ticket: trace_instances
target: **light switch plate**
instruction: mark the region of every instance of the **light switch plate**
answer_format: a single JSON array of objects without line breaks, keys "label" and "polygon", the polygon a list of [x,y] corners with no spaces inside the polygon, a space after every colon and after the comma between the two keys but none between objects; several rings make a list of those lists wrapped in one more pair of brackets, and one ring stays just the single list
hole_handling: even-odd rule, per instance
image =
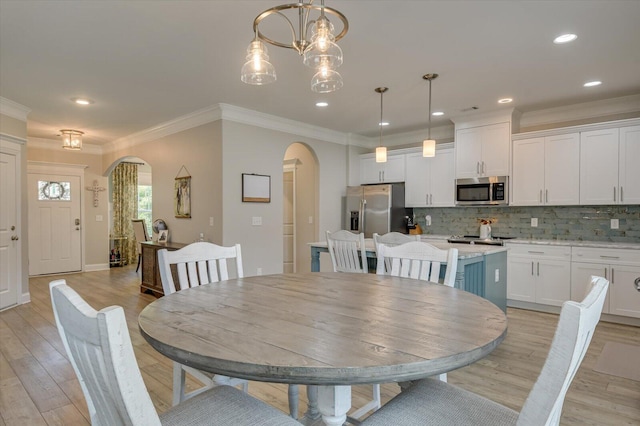
[{"label": "light switch plate", "polygon": [[610,228],[613,229],[619,229],[619,219],[611,219],[610,224]]},{"label": "light switch plate", "polygon": [[538,218],[531,218],[531,227],[537,227],[538,225]]},{"label": "light switch plate", "polygon": [[210,226],[214,226],[214,217],[209,217],[209,224]]},{"label": "light switch plate", "polygon": [[262,217],[252,217],[252,225],[255,226],[261,226],[262,224]]},{"label": "light switch plate", "polygon": [[98,222],[102,222],[103,220],[103,216],[101,215],[96,215],[95,217],[95,221]]}]

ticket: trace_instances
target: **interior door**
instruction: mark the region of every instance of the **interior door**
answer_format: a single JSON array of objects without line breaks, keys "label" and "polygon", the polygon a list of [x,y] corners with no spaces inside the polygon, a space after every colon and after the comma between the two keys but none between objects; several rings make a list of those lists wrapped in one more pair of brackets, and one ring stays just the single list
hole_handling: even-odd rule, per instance
[{"label": "interior door", "polygon": [[16,160],[16,156],[0,152],[0,310],[17,304],[19,292],[18,271],[18,252],[17,207]]},{"label": "interior door", "polygon": [[82,270],[81,259],[81,199],[80,176],[40,174],[30,173],[28,177],[29,219],[29,275],[39,275],[78,271]]}]

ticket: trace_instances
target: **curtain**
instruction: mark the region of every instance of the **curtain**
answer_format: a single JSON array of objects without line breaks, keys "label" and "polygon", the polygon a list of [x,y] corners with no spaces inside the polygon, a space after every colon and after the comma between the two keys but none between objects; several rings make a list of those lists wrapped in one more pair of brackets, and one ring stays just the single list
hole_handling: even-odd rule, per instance
[{"label": "curtain", "polygon": [[132,219],[137,218],[138,212],[138,198],[137,194],[138,178],[137,164],[121,163],[115,167],[112,173],[113,191],[113,227],[115,235],[127,237],[120,245],[120,251],[121,259],[130,264],[137,262],[137,248],[132,223]]}]

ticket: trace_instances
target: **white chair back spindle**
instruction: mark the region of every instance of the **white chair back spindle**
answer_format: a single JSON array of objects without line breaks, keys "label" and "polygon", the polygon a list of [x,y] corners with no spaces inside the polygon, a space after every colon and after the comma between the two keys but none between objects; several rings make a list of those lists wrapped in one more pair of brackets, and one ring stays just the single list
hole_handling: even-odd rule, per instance
[{"label": "white chair back spindle", "polygon": [[[373,233],[374,246],[377,254],[378,252],[378,248],[381,243],[389,247],[400,245],[409,242],[416,241],[420,241],[420,235],[414,235],[404,234],[397,232],[391,232],[381,235],[377,233]],[[385,261],[385,271],[390,273],[391,269],[391,263],[388,258]]]},{"label": "white chair back spindle", "polygon": [[378,253],[377,274],[404,277],[438,283],[442,266],[446,263],[446,269],[443,284],[454,287],[457,269],[458,249],[441,250],[427,243],[419,241],[414,241],[394,246],[388,246],[382,243],[377,246]]}]

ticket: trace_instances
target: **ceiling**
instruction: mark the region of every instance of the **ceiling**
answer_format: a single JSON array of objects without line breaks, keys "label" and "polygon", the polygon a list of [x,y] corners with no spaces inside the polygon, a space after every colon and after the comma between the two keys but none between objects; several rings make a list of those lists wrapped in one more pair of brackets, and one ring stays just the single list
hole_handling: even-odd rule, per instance
[{"label": "ceiling", "polygon": [[[449,123],[451,118],[514,107],[523,112],[640,93],[640,1],[597,0],[591,1],[366,1],[326,0],[326,5],[344,13],[349,21],[349,32],[339,43],[344,53],[344,64],[339,69],[345,84],[338,92],[322,95],[310,91],[311,71],[293,50],[269,46],[270,60],[277,70],[277,83],[265,86],[244,85],[238,78],[253,34],[252,21],[261,11],[287,1],[70,1],[0,0],[0,95],[32,109],[28,117],[28,136],[55,140],[59,129],[70,128],[85,131],[85,143],[104,144],[221,102],[346,133],[374,136],[379,133],[380,95],[373,91],[378,86],[390,87],[384,98],[385,135],[427,128],[428,84],[421,77],[426,73],[441,74],[433,83],[432,111],[445,111],[445,116],[433,119],[433,126]],[[556,46],[551,40],[567,31],[578,35],[576,42]],[[96,102],[88,107],[76,106],[70,98],[87,97]],[[603,85],[586,89],[582,83],[597,78]],[[498,105],[498,98],[513,97],[513,104]],[[325,99],[330,105],[322,110],[314,104]],[[473,105],[479,110],[462,112]]]}]

